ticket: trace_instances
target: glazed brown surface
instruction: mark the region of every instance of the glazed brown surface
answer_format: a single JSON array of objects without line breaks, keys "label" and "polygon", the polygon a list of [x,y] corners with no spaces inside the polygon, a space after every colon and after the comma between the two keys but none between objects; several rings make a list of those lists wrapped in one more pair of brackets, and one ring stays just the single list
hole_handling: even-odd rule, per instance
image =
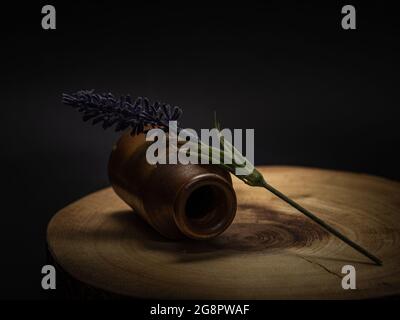
[{"label": "glazed brown surface", "polygon": [[[132,208],[150,225],[162,235],[170,239],[180,239],[184,238],[199,239],[207,239],[215,237],[224,231],[232,222],[236,213],[236,196],[229,173],[215,165],[184,165],[178,164],[150,165],[146,158],[146,152],[150,143],[145,141],[144,134],[132,136],[128,133],[122,135],[113,148],[108,165],[108,171],[111,184],[116,194]],[[166,155],[169,149],[165,149]]]}]

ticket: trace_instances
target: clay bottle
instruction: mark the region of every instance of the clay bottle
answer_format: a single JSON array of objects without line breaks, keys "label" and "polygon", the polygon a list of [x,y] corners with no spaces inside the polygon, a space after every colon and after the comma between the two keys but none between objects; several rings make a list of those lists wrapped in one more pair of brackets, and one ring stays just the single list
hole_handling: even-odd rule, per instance
[{"label": "clay bottle", "polygon": [[146,159],[146,150],[150,142],[146,142],[144,134],[132,136],[126,132],[114,146],[110,157],[108,169],[110,182],[117,195],[158,232],[167,238],[174,239],[190,238],[195,239],[207,239],[215,237],[224,231],[233,221],[236,211],[236,198],[230,175],[224,170],[214,165],[196,165],[166,164],[150,165]]}]

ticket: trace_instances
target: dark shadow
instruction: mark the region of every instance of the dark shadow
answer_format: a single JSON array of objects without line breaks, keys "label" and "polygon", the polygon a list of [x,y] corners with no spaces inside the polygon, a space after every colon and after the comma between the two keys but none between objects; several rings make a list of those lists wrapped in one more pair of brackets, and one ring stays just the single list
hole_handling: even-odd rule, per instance
[{"label": "dark shadow", "polygon": [[[120,228],[114,230],[123,230],[123,237],[140,239],[140,243],[145,247],[154,250],[166,251],[176,256],[178,260],[183,262],[197,260],[214,259],[229,255],[242,254],[249,251],[274,253],[289,248],[297,248],[310,246],[315,241],[321,241],[329,234],[307,218],[300,215],[296,216],[273,210],[266,207],[254,205],[240,205],[234,222],[224,233],[213,239],[201,241],[187,239],[177,240],[170,240],[163,237],[154,230],[136,214],[129,210],[112,213],[112,223],[122,224]],[[97,236],[105,238],[121,237],[121,234],[102,234]]]}]

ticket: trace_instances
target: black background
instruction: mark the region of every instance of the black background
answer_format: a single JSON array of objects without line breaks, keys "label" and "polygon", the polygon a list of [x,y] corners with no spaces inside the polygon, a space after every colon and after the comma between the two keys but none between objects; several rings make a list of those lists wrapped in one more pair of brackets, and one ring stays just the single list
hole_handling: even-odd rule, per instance
[{"label": "black background", "polygon": [[[45,232],[47,223],[55,212],[70,202],[107,185],[106,165],[112,144],[119,135],[81,122],[79,113],[60,103],[61,93],[87,89],[143,96],[181,106],[184,110],[182,127],[207,128],[212,124],[212,113],[215,109],[226,128],[255,128],[256,149],[255,164],[311,166],[368,173],[400,180],[399,134],[399,25],[398,12],[392,3],[377,1],[369,3],[332,1],[328,4],[317,1],[254,3],[246,1],[241,4],[193,2],[181,4],[151,2],[130,4],[114,1],[71,1],[64,3],[51,1],[27,4],[1,5],[1,127],[1,154],[2,176],[0,287],[0,298],[45,298],[40,286],[40,270],[45,261]],[[354,4],[357,11],[357,30],[342,30],[341,25],[341,7],[346,4]],[[57,30],[41,29],[41,9],[44,4],[54,4],[57,11]]]}]

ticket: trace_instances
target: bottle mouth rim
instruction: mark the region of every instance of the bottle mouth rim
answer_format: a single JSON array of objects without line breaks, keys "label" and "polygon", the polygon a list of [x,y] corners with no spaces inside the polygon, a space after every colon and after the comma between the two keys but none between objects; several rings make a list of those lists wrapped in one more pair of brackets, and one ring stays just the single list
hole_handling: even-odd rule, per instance
[{"label": "bottle mouth rim", "polygon": [[217,174],[211,173],[205,173],[191,180],[180,189],[175,200],[174,215],[175,222],[181,232],[189,238],[198,240],[213,238],[225,231],[232,223],[236,215],[237,201],[235,192],[231,184]]}]

